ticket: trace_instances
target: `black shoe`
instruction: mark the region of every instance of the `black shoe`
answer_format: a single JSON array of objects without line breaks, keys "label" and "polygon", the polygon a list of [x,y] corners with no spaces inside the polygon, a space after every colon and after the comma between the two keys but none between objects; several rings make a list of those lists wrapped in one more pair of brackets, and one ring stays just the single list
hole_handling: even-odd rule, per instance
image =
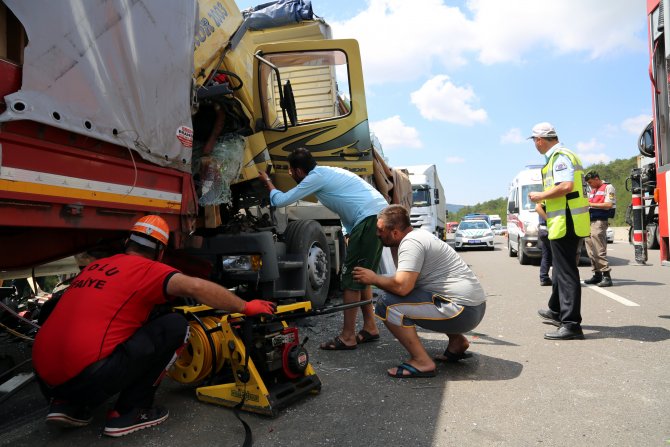
[{"label": "black shoe", "polygon": [[161,407],[154,407],[149,409],[134,409],[122,415],[115,410],[109,411],[103,434],[108,436],[115,437],[120,437],[139,430],[160,424],[168,418],[169,411]]},{"label": "black shoe", "polygon": [[92,413],[87,407],[61,400],[52,399],[46,419],[46,423],[63,427],[82,427],[88,425],[92,419]]},{"label": "black shoe", "polygon": [[584,280],[584,284],[586,284],[591,285],[600,283],[602,281],[603,277],[601,273],[595,273],[590,279],[586,280]]},{"label": "black shoe", "polygon": [[553,284],[551,279],[543,279],[545,280],[541,280],[540,283],[541,286],[552,286]]},{"label": "black shoe", "polygon": [[578,339],[582,340],[585,338],[581,328],[569,329],[565,326],[561,326],[557,331],[544,334],[544,338],[550,340],[567,340]]},{"label": "black shoe", "polygon": [[597,286],[600,287],[609,287],[613,285],[611,278],[609,275],[605,275],[599,283],[597,283]]},{"label": "black shoe", "polygon": [[546,309],[541,309],[543,310],[538,310],[538,314],[544,321],[545,322],[553,325],[557,327],[561,327],[561,323],[560,320],[556,318],[550,310]]}]

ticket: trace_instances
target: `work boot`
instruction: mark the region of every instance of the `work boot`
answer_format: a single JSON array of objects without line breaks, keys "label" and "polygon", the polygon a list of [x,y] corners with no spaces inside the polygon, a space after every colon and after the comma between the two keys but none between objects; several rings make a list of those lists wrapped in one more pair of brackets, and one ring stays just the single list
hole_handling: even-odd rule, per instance
[{"label": "work boot", "polygon": [[594,272],[594,275],[589,279],[584,281],[584,284],[592,285],[593,284],[598,284],[603,280],[603,276],[601,272]]},{"label": "work boot", "polygon": [[596,285],[599,287],[609,287],[613,285],[609,272],[603,272],[603,276],[601,281]]}]

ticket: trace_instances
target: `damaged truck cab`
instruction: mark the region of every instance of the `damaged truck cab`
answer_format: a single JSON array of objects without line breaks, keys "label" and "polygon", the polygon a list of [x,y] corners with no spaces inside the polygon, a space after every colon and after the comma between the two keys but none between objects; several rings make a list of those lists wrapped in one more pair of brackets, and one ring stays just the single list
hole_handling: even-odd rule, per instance
[{"label": "damaged truck cab", "polygon": [[172,228],[167,262],[190,274],[205,277],[258,298],[280,300],[307,300],[322,306],[345,251],[338,217],[317,203],[302,202],[282,209],[271,209],[266,189],[258,179],[258,170],[270,171],[276,186],[284,191],[296,185],[288,175],[287,155],[296,147],[308,147],[319,164],[343,167],[368,179],[388,197],[393,185],[387,174],[373,179],[374,170],[389,170],[371,143],[359,49],[356,40],[332,40],[329,26],[321,19],[315,19],[309,7],[270,19],[253,9],[242,14],[232,0],[185,0],[73,6],[67,1],[46,2],[39,12],[20,0],[4,0],[1,17],[5,38],[0,68],[0,108],[0,271],[34,267],[106,243],[121,243],[133,221],[149,212],[163,216]]}]

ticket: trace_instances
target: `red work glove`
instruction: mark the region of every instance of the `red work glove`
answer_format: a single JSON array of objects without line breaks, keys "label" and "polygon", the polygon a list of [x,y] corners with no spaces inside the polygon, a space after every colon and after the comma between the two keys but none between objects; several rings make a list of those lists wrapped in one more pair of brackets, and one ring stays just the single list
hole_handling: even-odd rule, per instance
[{"label": "red work glove", "polygon": [[276,308],[275,303],[269,301],[261,300],[253,300],[245,303],[245,307],[243,313],[248,316],[252,316],[260,314],[273,314]]}]

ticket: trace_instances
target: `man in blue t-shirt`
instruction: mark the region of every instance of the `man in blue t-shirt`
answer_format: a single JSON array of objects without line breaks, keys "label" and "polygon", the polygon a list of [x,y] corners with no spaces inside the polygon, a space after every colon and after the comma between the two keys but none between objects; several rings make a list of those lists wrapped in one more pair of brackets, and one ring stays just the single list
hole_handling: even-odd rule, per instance
[{"label": "man in blue t-shirt", "polygon": [[[283,207],[313,194],[321,203],[340,217],[344,234],[347,240],[347,252],[342,272],[341,285],[344,291],[343,302],[347,304],[372,299],[372,292],[370,287],[353,280],[351,273],[354,267],[361,266],[376,270],[381,259],[382,245],[376,234],[376,226],[377,214],[388,205],[383,196],[371,185],[358,176],[344,169],[317,165],[310,151],[305,148],[297,148],[288,156],[289,174],[298,185],[285,193],[277,190],[266,173],[259,172],[260,179],[265,183],[270,192],[270,201],[273,206]],[[379,339],[379,331],[375,323],[373,307],[369,304],[361,307],[364,322],[362,330],[356,333],[356,319],[357,311],[355,307],[344,311],[344,323],[341,333],[320,345],[321,349],[330,350],[348,350],[355,349],[357,345]]]}]

